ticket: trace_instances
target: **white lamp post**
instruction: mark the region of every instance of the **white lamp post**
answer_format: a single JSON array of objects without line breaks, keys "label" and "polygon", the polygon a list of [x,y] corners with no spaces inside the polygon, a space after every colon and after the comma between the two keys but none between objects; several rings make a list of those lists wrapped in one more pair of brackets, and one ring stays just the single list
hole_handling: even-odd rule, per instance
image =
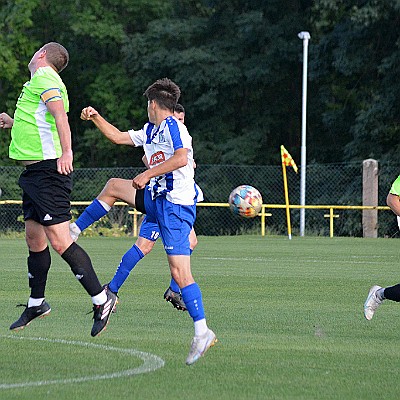
[{"label": "white lamp post", "polygon": [[[301,155],[301,166],[300,189],[300,205],[305,205],[306,181],[306,114],[307,92],[307,76],[308,54],[308,43],[311,37],[309,32],[303,31],[298,34],[298,36],[303,42],[303,61],[302,106],[302,132]],[[305,226],[305,209],[301,207],[300,212],[300,236],[304,236]]]}]

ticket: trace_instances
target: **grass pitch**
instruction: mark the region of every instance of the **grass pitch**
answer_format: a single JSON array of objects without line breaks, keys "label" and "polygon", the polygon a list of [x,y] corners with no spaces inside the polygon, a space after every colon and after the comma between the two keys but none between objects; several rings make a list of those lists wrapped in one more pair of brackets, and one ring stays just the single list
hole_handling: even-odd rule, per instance
[{"label": "grass pitch", "polygon": [[[365,321],[362,311],[367,292],[373,284],[388,286],[400,281],[398,239],[323,238],[295,237],[290,241],[284,237],[237,236],[233,237],[200,237],[198,246],[192,258],[192,271],[202,290],[208,324],[216,332],[219,342],[191,367],[186,366],[185,361],[193,334],[193,324],[187,313],[176,310],[163,300],[163,293],[170,281],[165,255],[160,243],[135,268],[120,292],[120,303],[106,331],[98,338],[91,338],[91,302],[62,259],[53,252],[46,299],[53,309],[49,317],[35,321],[19,333],[8,331],[9,326],[23,310],[15,304],[26,302],[28,294],[25,241],[21,239],[0,239],[0,263],[2,282],[0,295],[2,307],[0,331],[0,399],[165,399],[398,399],[399,365],[400,305],[389,301],[380,307],[372,321]],[[103,284],[111,279],[123,253],[133,244],[133,238],[82,238],[79,243],[89,254]],[[160,367],[150,361],[150,372],[143,371],[143,354],[165,363]],[[139,371],[131,376],[125,371]],[[96,377],[110,376],[102,381]]]}]

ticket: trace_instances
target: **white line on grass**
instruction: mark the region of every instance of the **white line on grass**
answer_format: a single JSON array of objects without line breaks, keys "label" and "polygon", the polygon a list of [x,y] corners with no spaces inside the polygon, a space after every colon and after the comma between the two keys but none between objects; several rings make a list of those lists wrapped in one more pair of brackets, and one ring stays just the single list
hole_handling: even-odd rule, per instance
[{"label": "white line on grass", "polygon": [[[365,261],[364,257],[352,256],[350,260],[345,259],[339,260],[324,260],[321,258],[310,258],[298,259],[304,262],[314,263],[329,264],[340,264],[344,263],[357,264],[374,264],[380,265],[379,258],[375,261]],[[251,261],[258,262],[256,261],[269,262],[274,262],[278,261],[283,262],[291,262],[291,259],[286,260],[283,258],[254,257],[253,257],[197,257],[204,260],[219,261]],[[392,255],[391,258],[395,258]],[[352,259],[356,259],[355,261]]]},{"label": "white line on grass", "polygon": [[1,338],[19,340],[43,341],[53,343],[58,343],[75,346],[90,347],[107,351],[112,351],[130,355],[142,359],[144,363],[137,368],[99,375],[86,376],[77,378],[38,381],[15,383],[6,383],[0,384],[0,389],[7,389],[29,387],[57,384],[79,383],[83,382],[126,377],[151,372],[163,367],[165,364],[164,360],[157,356],[150,353],[143,352],[133,349],[120,348],[99,344],[77,341],[72,341],[60,339],[54,339],[38,337],[29,337],[6,335],[0,335]]}]

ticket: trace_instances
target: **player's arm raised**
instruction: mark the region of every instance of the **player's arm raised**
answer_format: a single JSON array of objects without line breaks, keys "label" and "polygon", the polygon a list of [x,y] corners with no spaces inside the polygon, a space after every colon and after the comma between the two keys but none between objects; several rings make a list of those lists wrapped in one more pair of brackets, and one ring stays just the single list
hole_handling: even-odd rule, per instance
[{"label": "player's arm raised", "polygon": [[88,106],[82,110],[80,118],[83,120],[87,120],[92,121],[105,137],[115,144],[135,146],[128,132],[123,132],[107,121],[92,107]]}]

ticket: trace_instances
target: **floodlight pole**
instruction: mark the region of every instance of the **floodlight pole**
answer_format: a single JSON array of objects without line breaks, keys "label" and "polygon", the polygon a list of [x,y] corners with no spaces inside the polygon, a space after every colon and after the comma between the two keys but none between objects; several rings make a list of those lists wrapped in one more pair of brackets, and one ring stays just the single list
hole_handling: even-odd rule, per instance
[{"label": "floodlight pole", "polygon": [[[311,38],[310,33],[306,31],[303,31],[298,34],[298,36],[303,42],[303,69],[302,92],[302,132],[301,155],[300,199],[300,205],[305,206],[306,181],[306,115],[307,93],[307,76],[308,54],[308,42]],[[305,209],[301,207],[300,212],[300,236],[304,236],[305,228]]]}]

